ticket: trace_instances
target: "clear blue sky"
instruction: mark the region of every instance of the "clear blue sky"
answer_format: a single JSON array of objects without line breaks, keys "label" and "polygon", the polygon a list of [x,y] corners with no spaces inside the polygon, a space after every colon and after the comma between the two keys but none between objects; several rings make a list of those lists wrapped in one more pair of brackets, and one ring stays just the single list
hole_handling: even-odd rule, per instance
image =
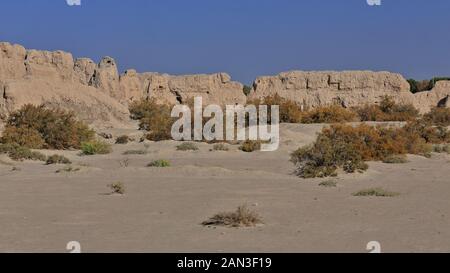
[{"label": "clear blue sky", "polygon": [[60,49],[71,52],[77,57],[89,57],[97,61],[103,56],[109,55],[115,58],[121,70],[134,67],[139,71],[153,71],[177,74],[209,73],[224,71],[243,83],[251,83],[257,75],[269,75],[293,69],[310,70],[332,70],[355,69],[387,70],[401,73],[407,77],[426,78],[437,75],[450,76],[450,0],[382,0],[382,5],[378,7],[367,6],[366,0],[82,0],[82,6],[68,6],[65,0],[0,0],[0,40],[22,44],[28,48],[55,50]]}]

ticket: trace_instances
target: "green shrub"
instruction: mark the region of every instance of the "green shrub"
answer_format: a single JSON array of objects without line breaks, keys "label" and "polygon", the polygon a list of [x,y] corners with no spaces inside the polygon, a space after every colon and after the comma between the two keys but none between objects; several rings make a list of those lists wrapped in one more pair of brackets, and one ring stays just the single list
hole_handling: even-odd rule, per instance
[{"label": "green shrub", "polygon": [[33,151],[28,148],[20,146],[16,144],[0,144],[0,154],[3,153],[8,155],[11,159],[16,161],[29,160],[42,161],[46,161],[47,157],[43,154],[39,152]]},{"label": "green shrub", "polygon": [[247,85],[244,85],[243,88],[243,93],[247,96],[249,95],[252,89],[252,87]]},{"label": "green shrub", "polygon": [[[74,114],[60,109],[49,109],[42,105],[38,106],[27,104],[20,109],[12,113],[9,117],[6,124],[6,131],[1,140],[2,143],[16,143],[20,145],[28,147],[39,148],[58,149],[80,148],[82,142],[91,140],[94,136],[94,132],[86,125],[82,122],[76,120]],[[36,136],[39,134],[44,143]]]},{"label": "green shrub", "polygon": [[246,205],[241,205],[243,206],[239,206],[235,212],[225,212],[217,214],[210,218],[206,221],[202,222],[202,225],[209,226],[214,226],[237,227],[252,227],[263,223],[262,219],[259,214],[254,211],[250,210]]},{"label": "green shrub", "polygon": [[151,162],[146,166],[149,167],[170,167],[170,162],[166,160],[156,160]]},{"label": "green shrub", "polygon": [[105,154],[111,153],[112,151],[111,145],[105,142],[96,140],[95,141],[85,142],[82,143],[81,148],[82,154],[85,155]]},{"label": "green shrub", "polygon": [[117,136],[115,143],[118,144],[126,144],[131,140],[129,136],[127,135],[122,135],[118,137]]},{"label": "green shrub", "polygon": [[246,152],[253,152],[261,149],[261,141],[253,140],[245,140],[247,141],[243,142],[239,148],[241,151]]},{"label": "green shrub", "polygon": [[194,143],[190,142],[185,142],[177,146],[176,147],[178,151],[195,151],[199,150],[198,146]]},{"label": "green shrub", "polygon": [[53,164],[71,164],[72,162],[67,158],[61,155],[59,155],[55,154],[47,158],[46,164],[48,165]]},{"label": "green shrub", "polygon": [[371,189],[362,190],[352,194],[354,196],[367,196],[386,197],[394,197],[399,195],[399,193],[395,192],[391,192],[383,189],[381,188],[369,188]]}]

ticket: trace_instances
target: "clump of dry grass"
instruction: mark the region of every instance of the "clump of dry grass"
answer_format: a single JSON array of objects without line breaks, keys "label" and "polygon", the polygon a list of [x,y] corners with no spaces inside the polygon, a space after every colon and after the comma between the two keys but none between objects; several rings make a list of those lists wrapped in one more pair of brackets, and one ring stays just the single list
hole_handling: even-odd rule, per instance
[{"label": "clump of dry grass", "polygon": [[328,179],[330,180],[326,180],[320,183],[319,182],[319,186],[326,187],[337,187],[337,181],[333,179]]},{"label": "clump of dry grass", "polygon": [[232,212],[225,212],[219,213],[210,218],[202,223],[202,225],[209,226],[214,226],[237,227],[252,227],[263,223],[262,219],[259,214],[254,211],[250,210],[247,205],[243,205],[238,207],[236,211]]},{"label": "clump of dry grass", "polygon": [[47,159],[46,163],[47,165],[56,164],[70,164],[72,163],[69,159],[64,156],[55,154],[56,155],[49,156]]},{"label": "clump of dry grass", "polygon": [[198,146],[195,143],[191,142],[184,142],[181,144],[176,146],[176,149],[179,151],[195,151],[199,150]]},{"label": "clump of dry grass", "polygon": [[108,187],[112,190],[111,194],[121,194],[121,195],[125,193],[125,187],[123,183],[121,182],[115,182],[108,185]]},{"label": "clump of dry grass", "polygon": [[241,151],[246,152],[252,152],[257,151],[261,149],[261,141],[255,140],[247,140],[243,142],[239,148]]},{"label": "clump of dry grass", "polygon": [[229,149],[227,145],[223,143],[218,143],[213,145],[213,150],[216,151],[229,151]]},{"label": "clump of dry grass", "polygon": [[394,197],[400,195],[399,193],[395,192],[388,191],[382,188],[371,188],[369,189],[363,190],[356,192],[351,195],[356,196],[366,196],[385,197]]},{"label": "clump of dry grass", "polygon": [[382,160],[383,163],[392,164],[404,164],[410,162],[406,159],[408,158],[404,155],[391,155]]},{"label": "clump of dry grass", "polygon": [[385,96],[379,105],[367,105],[355,108],[355,110],[358,114],[361,121],[411,121],[417,119],[419,116],[419,112],[413,105],[409,104],[397,104],[391,97]]},{"label": "clump of dry grass", "polygon": [[131,138],[127,135],[122,135],[118,137],[117,136],[115,143],[118,144],[126,144],[131,141]]},{"label": "clump of dry grass", "polygon": [[428,113],[424,115],[423,119],[427,122],[434,125],[441,126],[450,126],[450,108],[442,107],[435,107]]},{"label": "clump of dry grass", "polygon": [[358,121],[356,113],[350,110],[338,105],[331,105],[329,106],[324,106],[312,109],[312,110],[304,112],[301,121],[303,123],[332,123],[347,122]]}]

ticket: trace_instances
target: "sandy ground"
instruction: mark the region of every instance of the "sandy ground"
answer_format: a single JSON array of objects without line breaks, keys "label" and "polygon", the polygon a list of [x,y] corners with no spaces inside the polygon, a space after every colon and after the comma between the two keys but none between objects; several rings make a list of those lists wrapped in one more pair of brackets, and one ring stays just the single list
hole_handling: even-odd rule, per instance
[{"label": "sandy ground", "polygon": [[[68,241],[80,241],[83,252],[367,252],[366,245],[369,241],[380,241],[383,252],[409,252],[450,251],[450,155],[434,154],[431,159],[410,155],[408,164],[393,165],[376,162],[370,163],[370,168],[365,174],[339,175],[337,188],[325,188],[318,185],[323,179],[301,179],[293,175],[293,166],[289,161],[289,152],[314,140],[320,125],[301,125],[283,124],[281,130],[282,145],[278,151],[246,153],[239,151],[237,146],[230,146],[230,151],[224,152],[210,151],[212,145],[199,143],[200,150],[195,152],[176,151],[177,142],[145,143],[134,142],[124,145],[113,145],[114,153],[107,155],[81,156],[75,151],[60,152],[43,151],[48,154],[66,154],[80,171],[69,173],[55,173],[62,165],[47,166],[40,162],[12,162],[5,156],[0,156],[0,252],[67,252],[66,245]],[[263,217],[265,224],[257,227],[240,229],[203,227],[200,223],[217,212],[232,211],[245,202]],[[400,193],[398,197],[354,197],[353,192],[377,186]],[[117,181],[123,182],[127,190],[125,195],[110,195],[106,185]],[[156,159],[171,160],[172,166],[168,168],[147,168],[146,164]],[[123,155],[124,150],[147,149],[147,155]],[[14,165],[21,170],[12,171]]]}]

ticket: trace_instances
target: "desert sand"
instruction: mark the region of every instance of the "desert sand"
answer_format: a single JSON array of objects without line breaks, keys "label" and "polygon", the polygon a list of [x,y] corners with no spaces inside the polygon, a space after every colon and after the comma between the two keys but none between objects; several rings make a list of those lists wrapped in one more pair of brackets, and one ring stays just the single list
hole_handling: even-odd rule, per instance
[{"label": "desert sand", "polygon": [[[34,161],[14,162],[4,155],[0,155],[0,252],[68,252],[65,245],[70,241],[80,241],[82,252],[368,252],[365,247],[369,241],[380,241],[382,252],[450,252],[450,154],[435,154],[429,159],[418,156],[408,156],[409,163],[399,165],[370,162],[368,171],[362,174],[339,174],[336,188],[326,188],[318,185],[323,179],[302,179],[293,175],[294,165],[289,162],[289,153],[301,146],[311,143],[323,125],[281,124],[281,148],[275,152],[260,152],[246,153],[239,151],[237,145],[230,145],[230,151],[211,151],[213,144],[198,143],[199,151],[176,151],[177,142],[172,141],[140,143],[136,141],[125,145],[113,145],[113,153],[107,155],[79,156],[79,151],[41,151],[47,154],[65,154],[80,171],[55,173],[64,165],[48,165]],[[233,211],[241,204],[246,204],[262,216],[265,224],[252,228],[205,227],[200,223],[220,211]],[[381,187],[401,194],[395,197],[355,197],[351,193],[373,187]],[[125,195],[111,195],[106,184],[121,181],[126,189]],[[167,168],[151,168],[145,166],[155,159],[168,159],[172,166]],[[121,134],[138,135],[142,132],[131,130],[110,130],[115,135]],[[122,155],[126,150],[147,150],[146,155]]]}]

